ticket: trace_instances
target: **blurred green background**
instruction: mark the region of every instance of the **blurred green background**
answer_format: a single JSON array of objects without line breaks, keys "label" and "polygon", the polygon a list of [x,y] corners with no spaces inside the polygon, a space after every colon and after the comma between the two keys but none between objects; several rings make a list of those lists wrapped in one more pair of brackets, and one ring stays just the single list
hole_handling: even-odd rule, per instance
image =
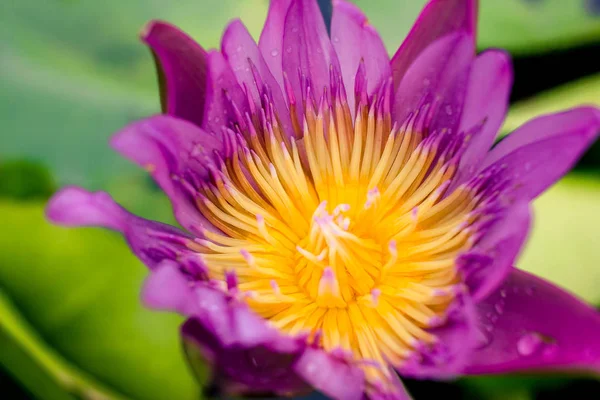
[{"label": "blurred green background", "polygon": [[[61,185],[72,184],[110,191],[119,202],[140,215],[172,223],[168,202],[144,173],[112,152],[106,143],[111,134],[131,121],[160,111],[153,63],[149,52],[137,39],[143,24],[156,17],[179,25],[207,48],[218,46],[223,28],[229,19],[240,16],[254,35],[259,35],[269,0],[102,0],[0,0],[0,284],[0,390],[7,399],[132,399],[136,400],[199,399],[200,394],[183,361],[177,335],[180,317],[150,312],[140,307],[139,289],[146,272],[117,235],[94,229],[63,229],[49,225],[43,218],[44,201]],[[532,116],[584,103],[600,103],[600,0],[481,0],[478,47],[505,47],[515,56],[516,80],[511,111],[502,132],[507,133]],[[600,307],[600,255],[596,230],[600,223],[600,149],[596,144],[575,171],[536,201],[534,233],[518,265],[562,285]],[[600,398],[600,384],[594,379],[530,376],[465,379],[455,383],[408,382],[408,386],[417,400],[431,398],[443,392],[444,398],[517,399]],[[391,53],[398,47],[425,1],[421,0],[356,0],[382,34]]]}]

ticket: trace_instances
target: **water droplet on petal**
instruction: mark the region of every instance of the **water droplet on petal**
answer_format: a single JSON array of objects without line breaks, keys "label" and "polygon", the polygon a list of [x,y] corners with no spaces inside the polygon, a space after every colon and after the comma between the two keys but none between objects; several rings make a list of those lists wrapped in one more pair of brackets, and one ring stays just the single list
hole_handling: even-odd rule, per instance
[{"label": "water droplet on petal", "polygon": [[525,334],[518,340],[517,345],[517,352],[522,356],[529,356],[539,351],[548,346],[557,347],[553,340],[553,339],[536,332],[534,332]]},{"label": "water droplet on petal", "polygon": [[293,33],[297,33],[298,32],[298,28],[297,27],[293,27],[292,30]]},{"label": "water droplet on petal", "polygon": [[547,345],[543,352],[543,356],[548,359],[551,358],[553,358],[557,353],[559,349],[558,345],[556,343],[552,343]]},{"label": "water droplet on petal", "polygon": [[529,296],[533,296],[535,292],[535,287],[531,286],[532,287],[528,287],[525,289],[525,293]]},{"label": "water droplet on petal", "polygon": [[237,52],[241,52],[243,48],[241,45],[237,47],[236,50]]},{"label": "water droplet on petal", "polygon": [[292,53],[292,48],[291,47],[287,47],[286,50],[286,51],[288,54]]},{"label": "water droplet on petal", "polygon": [[506,298],[507,297],[507,293],[505,289],[502,289],[500,292],[500,296],[503,298]]},{"label": "water droplet on petal", "polygon": [[277,49],[273,49],[271,52],[271,56],[275,57],[278,56],[279,52]]},{"label": "water droplet on petal", "polygon": [[494,308],[496,312],[498,315],[502,315],[504,311],[504,302],[505,301],[501,300],[495,304]]},{"label": "water droplet on petal", "polygon": [[490,333],[478,329],[476,332],[476,348],[480,350],[490,345],[492,341],[492,337]]},{"label": "water droplet on petal", "polygon": [[339,42],[340,40],[338,36],[334,36],[333,38],[333,42]]}]

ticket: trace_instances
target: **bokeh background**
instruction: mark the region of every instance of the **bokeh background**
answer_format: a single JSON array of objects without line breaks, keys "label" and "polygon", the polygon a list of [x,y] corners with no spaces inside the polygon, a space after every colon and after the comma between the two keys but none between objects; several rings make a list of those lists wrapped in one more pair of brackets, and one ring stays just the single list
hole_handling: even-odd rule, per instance
[{"label": "bokeh background", "polygon": [[[140,215],[173,223],[168,202],[144,172],[117,156],[106,144],[110,135],[131,121],[160,111],[153,62],[149,51],[138,41],[138,33],[146,21],[157,17],[179,25],[206,48],[217,47],[226,21],[239,16],[257,38],[265,17],[269,0],[0,0],[0,255],[0,394],[9,399],[73,400],[77,399],[190,400],[202,397],[184,363],[177,336],[180,317],[150,312],[140,306],[139,289],[146,272],[117,235],[94,229],[64,229],[48,225],[43,216],[44,201],[61,185],[71,184],[110,191],[118,201]],[[516,77],[511,110],[502,132],[506,134],[526,120],[537,115],[583,103],[600,103],[600,0],[481,0],[478,48],[503,47],[514,55]],[[577,168],[535,203],[536,219],[534,232],[518,266],[561,284],[593,304],[600,305],[600,144],[594,145]],[[475,377],[447,383],[407,382],[417,400],[442,396],[446,399],[600,399],[600,383],[592,377],[538,376]],[[425,0],[356,0],[382,35],[391,54],[399,46]]]}]

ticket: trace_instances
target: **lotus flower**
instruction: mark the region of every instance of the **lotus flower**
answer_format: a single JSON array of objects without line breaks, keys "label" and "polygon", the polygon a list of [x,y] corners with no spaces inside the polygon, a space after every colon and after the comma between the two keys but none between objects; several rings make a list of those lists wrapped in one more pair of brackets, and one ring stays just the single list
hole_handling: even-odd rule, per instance
[{"label": "lotus flower", "polygon": [[342,0],[334,1],[330,36],[315,0],[273,0],[258,45],[238,19],[228,24],[219,50],[207,51],[174,27],[162,22],[150,22],[141,38],[151,47],[159,68],[165,113],[131,124],[111,140],[112,147],[147,170],[173,202],[174,214],[184,230],[135,217],[116,204],[107,194],[69,187],[56,194],[46,209],[49,219],[60,224],[101,226],[122,232],[134,253],[149,267],[151,273],[143,289],[143,301],[152,308],[176,311],[188,317],[180,332],[192,367],[206,362],[212,369],[213,386],[227,394],[290,395],[316,390],[337,399],[409,399],[399,377],[448,379],[462,375],[534,370],[586,370],[600,372],[600,314],[562,289],[513,267],[531,226],[530,202],[570,169],[600,131],[600,110],[582,107],[532,120],[492,148],[506,112],[512,74],[509,56],[498,49],[475,53],[476,4],[475,0],[431,0],[391,61],[377,33],[358,8]]}]

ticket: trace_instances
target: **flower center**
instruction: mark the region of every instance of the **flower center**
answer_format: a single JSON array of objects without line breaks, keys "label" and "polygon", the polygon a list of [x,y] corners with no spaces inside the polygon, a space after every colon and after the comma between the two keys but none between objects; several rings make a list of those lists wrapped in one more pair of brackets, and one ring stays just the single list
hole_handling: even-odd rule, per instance
[{"label": "flower center", "polygon": [[384,363],[383,355],[395,365],[401,365],[419,344],[432,344],[436,339],[427,329],[440,323],[447,308],[454,298],[460,279],[455,265],[457,256],[472,246],[474,214],[478,199],[464,186],[448,191],[455,168],[451,142],[439,145],[451,135],[428,135],[425,128],[428,115],[426,107],[417,112],[401,127],[392,127],[390,114],[383,101],[372,100],[358,104],[354,118],[345,102],[333,100],[331,107],[324,100],[315,112],[309,103],[305,110],[303,127],[293,139],[285,135],[275,119],[257,122],[248,117],[245,128],[239,125],[226,134],[228,153],[211,172],[211,183],[201,183],[197,204],[203,214],[220,232],[206,231],[204,236],[189,246],[201,254],[212,279],[225,282],[227,272],[235,272],[239,289],[252,309],[282,331],[292,334],[306,332],[327,350],[341,348],[351,352],[354,358]]}]

